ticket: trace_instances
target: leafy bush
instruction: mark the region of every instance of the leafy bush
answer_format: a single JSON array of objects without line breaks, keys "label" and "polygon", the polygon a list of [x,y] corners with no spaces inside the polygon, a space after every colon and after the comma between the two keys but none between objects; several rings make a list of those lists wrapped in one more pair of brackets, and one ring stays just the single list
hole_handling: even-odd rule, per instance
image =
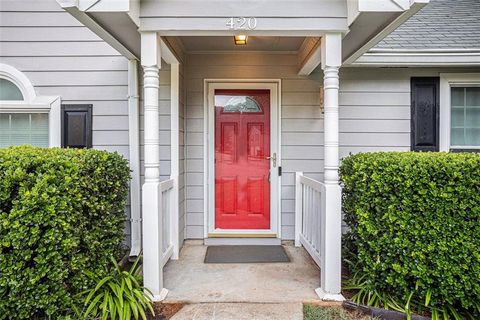
[{"label": "leafy bush", "polygon": [[155,315],[152,305],[151,293],[141,285],[140,269],[138,264],[140,259],[140,255],[131,267],[129,271],[122,271],[112,257],[112,262],[113,270],[106,270],[108,275],[102,278],[98,274],[89,272],[88,274],[96,283],[95,287],[88,290],[83,293],[86,297],[84,303],[85,310],[83,314],[84,319],[89,319],[91,318],[105,320],[109,319],[114,320],[147,319],[146,314],[147,309],[153,315]]},{"label": "leafy bush", "polygon": [[73,295],[91,286],[92,280],[85,275],[84,271],[101,272],[108,263],[111,255],[118,254],[119,247],[122,243],[125,217],[124,210],[128,190],[129,170],[127,162],[119,155],[96,150],[61,149],[57,148],[48,149],[20,146],[0,150],[0,318],[26,319],[47,317],[58,318],[69,310],[73,302]]},{"label": "leafy bush", "polygon": [[444,314],[450,317],[480,319],[480,154],[426,153],[368,153],[349,156],[342,161],[341,178],[345,186],[343,192],[343,208],[350,231],[345,238],[351,270],[356,280],[357,288],[363,290],[363,302],[374,304],[379,303],[392,307],[426,309],[436,318]]}]

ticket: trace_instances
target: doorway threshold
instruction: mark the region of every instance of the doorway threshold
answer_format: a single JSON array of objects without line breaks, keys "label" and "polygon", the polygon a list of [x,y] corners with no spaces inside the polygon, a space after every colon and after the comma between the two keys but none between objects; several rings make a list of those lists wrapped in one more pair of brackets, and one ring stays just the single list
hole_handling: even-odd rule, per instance
[{"label": "doorway threshold", "polygon": [[251,237],[247,238],[239,237],[215,237],[213,238],[208,238],[204,239],[204,244],[207,246],[231,245],[281,245],[281,239],[277,238],[257,237]]}]

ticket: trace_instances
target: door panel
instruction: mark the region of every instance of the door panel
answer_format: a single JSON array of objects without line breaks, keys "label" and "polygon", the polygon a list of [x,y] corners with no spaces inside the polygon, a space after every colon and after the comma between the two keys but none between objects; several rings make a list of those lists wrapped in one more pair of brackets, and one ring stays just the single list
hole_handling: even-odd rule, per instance
[{"label": "door panel", "polygon": [[215,94],[215,229],[270,229],[270,185],[269,178],[270,160],[266,159],[270,156],[270,90],[220,90],[216,89]]}]

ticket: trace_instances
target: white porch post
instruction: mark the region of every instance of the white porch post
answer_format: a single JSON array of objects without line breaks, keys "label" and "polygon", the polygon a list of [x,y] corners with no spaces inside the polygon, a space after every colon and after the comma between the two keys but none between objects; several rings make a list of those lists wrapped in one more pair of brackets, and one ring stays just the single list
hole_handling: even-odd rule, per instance
[{"label": "white porch post", "polygon": [[161,196],[159,192],[160,181],[159,134],[159,68],[161,64],[160,47],[159,38],[156,32],[143,32],[141,35],[141,62],[144,72],[144,138],[145,178],[145,182],[143,186],[142,195],[143,206],[142,210],[143,242],[143,270],[144,286],[152,292],[154,301],[159,301],[165,298],[167,291],[163,286],[162,241],[163,242],[161,208]]},{"label": "white porch post", "polygon": [[322,39],[322,68],[324,71],[324,169],[325,197],[326,201],[325,212],[321,220],[321,287],[316,290],[320,298],[324,300],[335,300],[340,301],[344,299],[341,293],[341,189],[339,185],[339,176],[338,172],[339,166],[339,71],[342,61],[341,45],[342,37],[342,33],[326,33]]},{"label": "white porch post", "polygon": [[179,235],[179,161],[179,93],[179,63],[171,63],[171,99],[171,146],[171,177],[174,181],[174,188],[172,198],[173,205],[171,207],[171,233],[172,237],[171,241],[173,245],[173,253],[171,258],[176,261],[179,257],[179,242],[180,244]]}]

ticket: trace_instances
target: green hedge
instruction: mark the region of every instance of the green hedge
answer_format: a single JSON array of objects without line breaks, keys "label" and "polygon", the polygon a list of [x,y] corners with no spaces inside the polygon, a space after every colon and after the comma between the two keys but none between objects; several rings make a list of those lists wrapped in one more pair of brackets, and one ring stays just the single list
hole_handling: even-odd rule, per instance
[{"label": "green hedge", "polygon": [[343,195],[343,206],[346,222],[351,231],[345,237],[350,253],[347,259],[353,259],[352,271],[363,275],[368,290],[382,292],[405,303],[413,293],[412,300],[423,304],[431,294],[429,305],[432,309],[452,308],[465,314],[469,313],[476,319],[480,319],[480,154],[426,153],[369,153],[353,155],[343,160],[341,168],[341,178],[344,184]]},{"label": "green hedge", "polygon": [[92,285],[83,271],[103,273],[111,255],[118,254],[123,238],[125,217],[124,213],[130,174],[127,161],[119,155],[96,150],[50,149],[23,146],[0,149],[0,319],[28,319],[45,317],[56,319],[65,314],[71,307],[74,295]]}]

